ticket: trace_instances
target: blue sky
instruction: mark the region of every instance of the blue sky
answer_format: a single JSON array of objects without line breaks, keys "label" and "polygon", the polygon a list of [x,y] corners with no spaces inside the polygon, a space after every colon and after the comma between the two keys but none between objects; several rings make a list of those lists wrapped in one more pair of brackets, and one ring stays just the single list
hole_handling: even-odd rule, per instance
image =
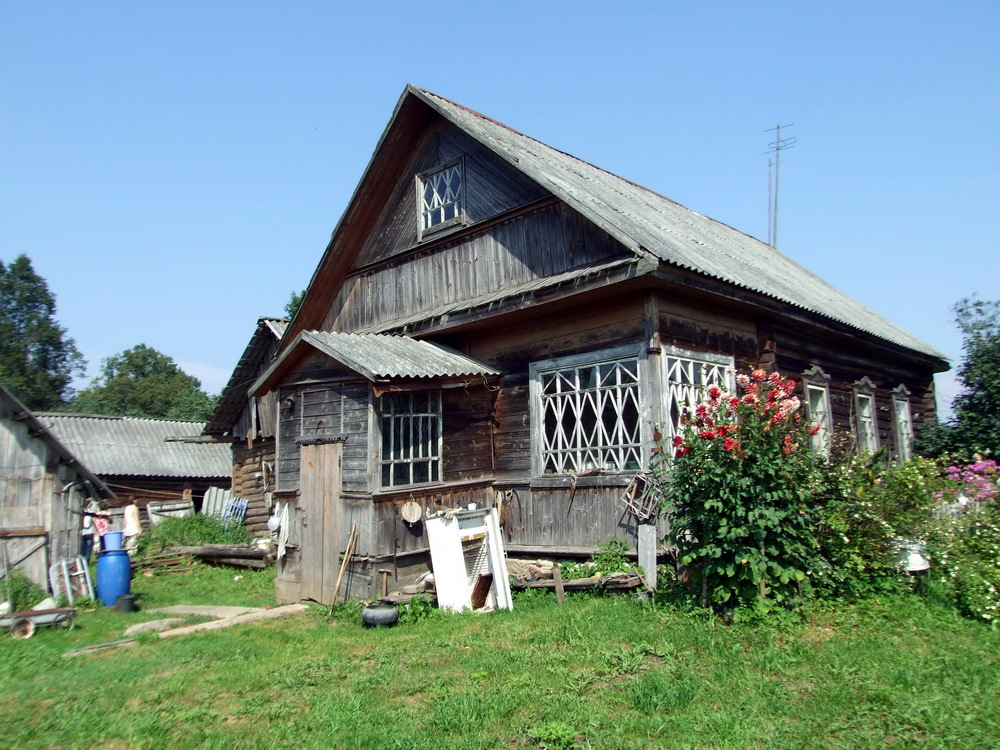
[{"label": "blue sky", "polygon": [[[768,146],[777,123],[798,143],[782,155],[779,249],[959,363],[962,345],[949,308],[963,296],[1000,299],[1000,273],[994,217],[1000,204],[1000,3],[623,2],[395,3],[342,6],[327,2],[8,2],[0,31],[0,260],[26,253],[57,297],[58,316],[97,374],[101,359],[143,342],[171,356],[211,392],[221,390],[262,315],[280,315],[291,292],[304,289],[406,83],[422,86],[763,240],[768,234]],[[954,388],[947,377],[938,381],[944,407]]]}]

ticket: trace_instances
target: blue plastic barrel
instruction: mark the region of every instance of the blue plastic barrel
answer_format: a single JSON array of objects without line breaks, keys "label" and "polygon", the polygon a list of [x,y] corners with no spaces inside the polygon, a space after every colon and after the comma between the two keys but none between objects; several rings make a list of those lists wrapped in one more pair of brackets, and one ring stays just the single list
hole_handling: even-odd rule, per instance
[{"label": "blue plastic barrel", "polygon": [[96,594],[105,606],[112,606],[116,604],[118,597],[130,593],[131,575],[130,558],[125,550],[118,549],[104,551],[98,556],[96,570]]},{"label": "blue plastic barrel", "polygon": [[123,548],[123,532],[106,532],[102,538],[102,543],[105,550],[118,550]]}]

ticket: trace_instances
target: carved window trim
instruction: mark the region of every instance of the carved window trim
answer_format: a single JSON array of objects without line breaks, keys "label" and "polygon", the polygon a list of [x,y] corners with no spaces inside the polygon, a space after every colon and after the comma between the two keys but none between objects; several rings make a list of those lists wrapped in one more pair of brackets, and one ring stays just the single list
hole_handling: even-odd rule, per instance
[{"label": "carved window trim", "polygon": [[854,384],[854,418],[858,450],[862,452],[875,452],[879,446],[878,420],[875,398],[875,385],[866,375]]},{"label": "carved window trim", "polygon": [[820,427],[816,433],[810,436],[810,448],[813,453],[824,456],[829,455],[832,424],[830,408],[829,385],[831,378],[817,365],[803,372],[802,377],[805,413],[807,420],[812,428]]},{"label": "carved window trim", "polygon": [[909,460],[912,454],[912,442],[914,435],[911,406],[910,405],[910,391],[901,384],[892,391],[893,424],[895,448],[894,454],[897,462],[904,463]]}]

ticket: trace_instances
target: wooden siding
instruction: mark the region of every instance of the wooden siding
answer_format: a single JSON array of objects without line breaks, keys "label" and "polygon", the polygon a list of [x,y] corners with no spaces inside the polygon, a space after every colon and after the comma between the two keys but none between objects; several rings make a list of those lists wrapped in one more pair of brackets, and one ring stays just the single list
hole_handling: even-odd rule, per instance
[{"label": "wooden siding", "polygon": [[368,431],[370,407],[370,388],[366,382],[347,382],[284,388],[279,391],[279,433],[277,467],[278,489],[284,491],[298,490],[299,481],[299,446],[302,440],[313,440],[321,438],[344,438],[342,477],[344,492],[364,492],[368,490],[369,461]]},{"label": "wooden siding", "polygon": [[464,168],[464,193],[465,213],[470,224],[486,220],[544,197],[546,192],[479,143],[448,123],[439,121],[436,127],[429,130],[399,175],[395,189],[376,226],[359,253],[356,266],[366,266],[406,252],[417,244],[418,217],[416,176],[460,158]]},{"label": "wooden siding", "polygon": [[367,270],[345,282],[324,323],[324,330],[351,331],[388,325],[399,319],[462,301],[495,293],[499,290],[550,276],[598,261],[627,256],[619,244],[561,204],[549,204],[527,214],[477,230],[456,235],[453,239]]}]

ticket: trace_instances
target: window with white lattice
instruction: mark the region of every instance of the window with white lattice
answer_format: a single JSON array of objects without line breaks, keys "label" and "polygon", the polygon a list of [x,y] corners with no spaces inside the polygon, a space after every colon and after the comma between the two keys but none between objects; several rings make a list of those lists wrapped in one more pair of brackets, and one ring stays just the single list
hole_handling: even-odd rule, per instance
[{"label": "window with white lattice", "polygon": [[874,452],[878,447],[877,415],[874,396],[874,385],[869,378],[864,377],[854,385],[855,425],[858,450],[864,452]]},{"label": "window with white lattice", "polygon": [[911,445],[913,438],[913,428],[909,398],[910,394],[906,386],[900,385],[892,392],[892,399],[894,420],[895,458],[900,464],[908,461],[911,456]]},{"label": "window with white lattice", "polygon": [[636,354],[619,356],[606,352],[531,364],[532,414],[535,448],[533,455],[535,476],[568,473],[582,473],[593,470],[614,471],[638,471],[642,466],[644,446],[640,392],[640,360]]},{"label": "window with white lattice", "polygon": [[378,401],[381,435],[380,480],[382,488],[396,487],[441,481],[441,395],[439,391],[412,393],[392,393],[381,396]]},{"label": "window with white lattice", "polygon": [[417,179],[418,204],[420,212],[419,217],[419,235],[422,239],[426,235],[465,222],[463,163],[459,161],[441,169],[421,175]]},{"label": "window with white lattice", "polygon": [[661,431],[665,442],[669,444],[673,437],[683,433],[681,421],[684,414],[692,413],[696,405],[706,399],[705,391],[709,385],[716,385],[730,393],[735,392],[734,363],[732,357],[687,351],[671,347],[664,347],[662,353],[662,372],[663,412],[664,420]]},{"label": "window with white lattice", "polygon": [[819,366],[814,366],[803,373],[803,389],[805,397],[805,414],[812,430],[816,430],[810,436],[810,448],[812,452],[825,456],[829,454],[831,423],[829,396],[829,387],[830,377]]}]

